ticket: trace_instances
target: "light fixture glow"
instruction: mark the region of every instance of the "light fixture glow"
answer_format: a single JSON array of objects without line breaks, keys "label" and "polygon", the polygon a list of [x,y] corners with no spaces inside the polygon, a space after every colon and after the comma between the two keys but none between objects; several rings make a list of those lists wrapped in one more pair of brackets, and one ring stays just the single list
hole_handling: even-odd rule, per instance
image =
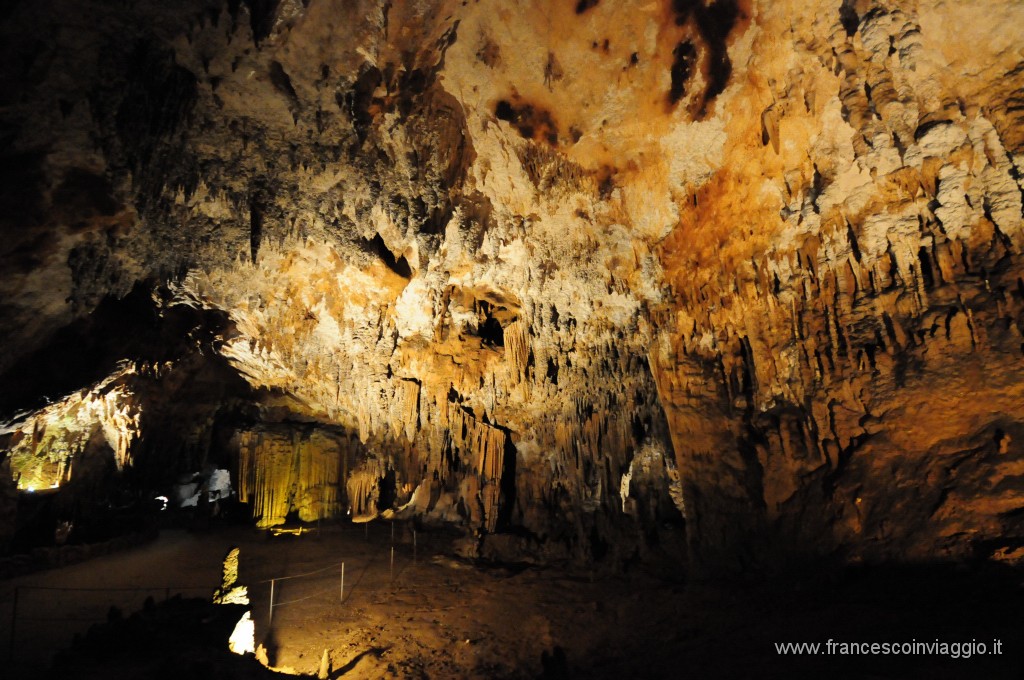
[{"label": "light fixture glow", "polygon": [[251,613],[247,610],[237,624],[229,639],[229,649],[233,652],[240,655],[248,653],[253,653],[255,650],[254,635],[254,623],[251,617]]}]

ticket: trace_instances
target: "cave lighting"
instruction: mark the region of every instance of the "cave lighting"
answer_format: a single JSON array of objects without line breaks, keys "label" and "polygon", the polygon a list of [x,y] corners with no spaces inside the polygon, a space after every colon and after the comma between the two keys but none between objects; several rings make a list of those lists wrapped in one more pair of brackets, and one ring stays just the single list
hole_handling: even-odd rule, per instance
[{"label": "cave lighting", "polygon": [[255,652],[255,625],[251,617],[251,613],[247,610],[235,627],[229,639],[229,648],[233,653],[241,655]]},{"label": "cave lighting", "polygon": [[0,434],[12,434],[9,456],[12,476],[20,490],[56,489],[70,479],[75,457],[83,453],[95,434],[99,433],[109,447],[119,471],[130,463],[130,449],[139,432],[141,410],[132,392],[118,380],[137,372],[133,365],[127,364],[93,386],[74,393],[4,428]]}]

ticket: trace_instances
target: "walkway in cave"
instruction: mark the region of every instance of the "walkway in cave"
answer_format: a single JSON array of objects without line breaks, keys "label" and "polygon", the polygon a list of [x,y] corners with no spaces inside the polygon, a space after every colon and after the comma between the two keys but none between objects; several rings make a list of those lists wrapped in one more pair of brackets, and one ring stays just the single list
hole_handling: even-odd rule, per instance
[{"label": "walkway in cave", "polygon": [[[374,522],[365,534],[362,525],[325,525],[323,533],[276,537],[249,529],[223,528],[201,533],[165,531],[155,543],[85,563],[0,583],[0,636],[8,641],[12,591],[21,586],[19,610],[24,618],[58,614],[72,619],[103,618],[112,602],[130,612],[149,594],[159,598],[167,587],[206,597],[219,582],[222,558],[231,546],[241,547],[240,583],[249,585],[258,636],[275,664],[314,674],[326,648],[338,678],[481,677],[683,677],[765,677],[766,668],[788,673],[827,673],[833,677],[1018,677],[1024,641],[1018,574],[984,569],[951,571],[937,566],[851,573],[827,582],[794,578],[767,586],[684,585],[682,580],[644,570],[612,575],[569,569],[474,564],[449,557],[447,538],[420,534],[415,561],[410,530],[399,525],[392,543],[390,525]],[[853,657],[781,658],[774,650],[773,642],[838,640],[859,641],[931,640],[937,637],[946,641],[1003,640],[1004,655],[961,659],[921,656],[903,658]],[[49,655],[90,624],[76,620],[43,622],[19,618],[13,678],[36,676]],[[345,602],[339,603],[340,570],[332,567],[314,575],[277,583],[273,626],[268,626],[269,578],[306,573],[344,560],[346,564]],[[138,592],[29,591],[27,587],[138,588]],[[392,544],[396,550],[394,572],[389,561]]]},{"label": "walkway in cave", "polygon": [[[218,584],[222,560],[236,537],[231,532],[196,534],[180,530],[162,531],[157,541],[125,551],[99,557],[74,565],[0,582],[0,637],[4,659],[16,677],[26,677],[47,666],[54,653],[68,645],[76,633],[84,633],[92,623],[105,620],[110,607],[115,605],[126,614],[141,608],[146,598],[163,599],[168,593],[207,597]],[[16,588],[18,592],[18,618],[15,630],[13,659],[10,652],[12,612]]]}]

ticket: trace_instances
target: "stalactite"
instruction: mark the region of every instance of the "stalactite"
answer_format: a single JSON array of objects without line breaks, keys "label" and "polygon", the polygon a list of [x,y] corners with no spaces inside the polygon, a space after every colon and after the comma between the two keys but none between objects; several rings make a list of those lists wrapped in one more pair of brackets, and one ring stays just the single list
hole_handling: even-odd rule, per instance
[{"label": "stalactite", "polygon": [[11,458],[11,472],[20,487],[37,489],[55,487],[70,479],[73,459],[84,451],[96,433],[101,433],[112,454],[118,471],[131,464],[131,447],[139,435],[141,408],[126,383],[128,377],[137,373],[137,367],[126,364],[110,376],[90,388],[73,393],[64,399],[34,413],[22,421],[16,423],[0,436],[9,435],[3,451]]},{"label": "stalactite", "polygon": [[507,435],[504,431],[486,423],[481,422],[461,409],[457,409],[453,415],[450,433],[452,445],[464,461],[470,465],[479,479],[479,484],[474,485],[471,495],[478,495],[482,510],[483,525],[492,532],[497,522],[497,508],[500,491],[500,483]]},{"label": "stalactite", "polygon": [[396,381],[394,396],[389,406],[390,430],[392,438],[397,439],[404,436],[409,443],[413,442],[419,429],[420,407],[420,386],[417,381],[405,379]]},{"label": "stalactite", "polygon": [[302,522],[337,516],[342,509],[339,495],[343,458],[339,444],[335,439],[316,433],[308,438],[298,433],[287,434],[263,431],[243,431],[238,434],[238,475],[237,484],[240,501],[251,503],[258,526],[267,527],[282,524],[289,513],[296,511]]},{"label": "stalactite", "polygon": [[238,450],[235,485],[238,493],[239,501],[243,503],[251,503],[255,496],[255,472],[256,459],[255,452],[259,447],[259,440],[262,436],[261,432],[243,431],[238,434]]},{"label": "stalactite", "polygon": [[504,328],[504,342],[509,379],[514,384],[523,382],[526,378],[526,366],[529,354],[529,326],[523,319],[517,319]]},{"label": "stalactite", "polygon": [[351,471],[346,481],[346,485],[349,502],[349,510],[352,520],[356,522],[369,521],[376,517],[378,513],[377,505],[380,492],[380,483],[387,473],[387,463],[377,458],[368,458],[358,468]]}]

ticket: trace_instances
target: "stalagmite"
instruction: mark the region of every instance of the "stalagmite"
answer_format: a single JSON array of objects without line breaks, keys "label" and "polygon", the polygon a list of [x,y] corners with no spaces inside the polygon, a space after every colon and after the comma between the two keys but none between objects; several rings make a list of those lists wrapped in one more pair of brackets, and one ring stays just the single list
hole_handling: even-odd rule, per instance
[{"label": "stalagmite", "polygon": [[236,547],[230,550],[224,560],[222,570],[222,584],[215,592],[213,598],[214,604],[249,604],[247,586],[236,585],[238,578],[240,549]]},{"label": "stalagmite", "polygon": [[[146,481],[213,464],[234,469],[240,497],[262,527],[341,516],[367,521],[384,514],[459,525],[479,551],[522,537],[521,549],[625,560],[631,544],[647,548],[661,525],[685,526],[686,560],[696,570],[787,560],[790,553],[859,561],[965,559],[979,549],[1004,557],[1024,533],[1015,457],[1023,440],[1021,345],[1024,325],[1024,148],[1018,2],[950,3],[728,1],[531,3],[509,12],[493,1],[354,4],[324,2],[236,3],[198,18],[186,7],[155,20],[147,2],[126,7],[123,32],[104,33],[98,7],[79,8],[86,57],[12,61],[11,102],[1,113],[24,183],[7,182],[11,241],[1,274],[0,369],[12,387],[0,441],[12,474],[24,490],[89,479],[81,465],[93,453]],[[63,16],[69,0],[48,0],[9,12],[10,38],[37,34],[32,11]],[[65,33],[50,31],[39,46],[11,42],[26,54],[66,54]],[[80,343],[87,364],[97,344],[111,352],[88,371],[65,358]]]}]

